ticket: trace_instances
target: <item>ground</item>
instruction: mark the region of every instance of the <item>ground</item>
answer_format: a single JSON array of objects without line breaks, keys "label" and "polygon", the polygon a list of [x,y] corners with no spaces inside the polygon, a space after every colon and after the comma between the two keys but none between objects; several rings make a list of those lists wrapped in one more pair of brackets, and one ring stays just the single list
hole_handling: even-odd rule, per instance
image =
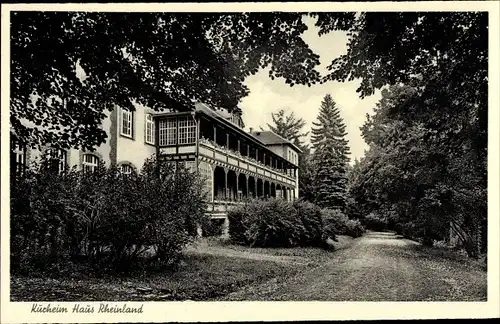
[{"label": "ground", "polygon": [[160,273],[121,278],[112,277],[77,279],[58,279],[11,277],[11,294],[13,300],[33,301],[38,300],[186,300],[290,300],[359,301],[479,301],[486,300],[487,283],[485,270],[478,263],[439,249],[425,248],[415,242],[401,238],[392,233],[369,232],[359,239],[340,237],[336,251],[328,251],[311,248],[281,249],[259,249],[236,246],[216,241],[204,241],[188,249],[185,260],[178,271],[173,273]]}]

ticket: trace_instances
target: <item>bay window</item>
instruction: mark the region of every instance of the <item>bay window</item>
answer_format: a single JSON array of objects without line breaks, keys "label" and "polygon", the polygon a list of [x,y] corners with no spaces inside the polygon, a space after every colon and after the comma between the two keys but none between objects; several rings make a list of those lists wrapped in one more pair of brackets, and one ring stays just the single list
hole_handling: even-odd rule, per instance
[{"label": "bay window", "polygon": [[179,120],[179,144],[190,144],[195,143],[196,139],[196,122],[192,118],[188,117],[180,119]]},{"label": "bay window", "polygon": [[165,120],[160,120],[159,125],[159,144],[160,146],[171,145],[175,145],[176,143],[176,135],[177,137],[176,127],[177,127],[175,119],[167,119]]}]

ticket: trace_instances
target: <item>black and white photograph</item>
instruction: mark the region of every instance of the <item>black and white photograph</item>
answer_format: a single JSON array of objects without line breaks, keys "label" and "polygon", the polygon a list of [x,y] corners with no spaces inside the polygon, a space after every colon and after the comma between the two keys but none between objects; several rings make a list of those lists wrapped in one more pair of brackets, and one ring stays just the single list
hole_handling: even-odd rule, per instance
[{"label": "black and white photograph", "polygon": [[[31,322],[36,320],[67,322],[74,316],[88,316],[87,322],[107,317],[112,321],[151,317],[151,307],[182,307],[189,318],[203,320],[202,311],[185,311],[190,307],[226,307],[211,316],[229,320],[247,320],[227,313],[253,301],[262,306],[262,316],[272,308],[266,302],[287,302],[276,307],[279,314],[294,313],[302,302],[330,302],[341,310],[356,302],[380,302],[390,319],[405,301],[440,309],[457,309],[446,317],[462,317],[469,313],[500,318],[498,275],[498,121],[498,37],[498,2],[446,2],[442,11],[435,5],[410,2],[378,3],[304,3],[295,10],[292,3],[214,4],[98,4],[2,5],[2,322]],[[342,318],[365,318],[368,314],[358,311]],[[243,312],[259,316],[259,305]],[[369,305],[375,314],[383,314],[377,303]],[[166,309],[160,321],[173,321]],[[18,304],[21,315],[12,314]]]}]

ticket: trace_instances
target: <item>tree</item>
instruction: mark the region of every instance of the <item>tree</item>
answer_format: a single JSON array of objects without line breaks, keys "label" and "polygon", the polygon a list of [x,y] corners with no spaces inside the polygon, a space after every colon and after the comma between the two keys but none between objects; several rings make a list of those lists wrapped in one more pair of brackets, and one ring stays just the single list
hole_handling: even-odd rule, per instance
[{"label": "tree", "polygon": [[370,146],[368,153],[359,165],[357,177],[352,179],[352,192],[358,205],[364,206],[365,214],[375,214],[382,218],[400,226],[403,234],[413,238],[421,238],[424,244],[432,245],[434,240],[447,240],[450,228],[460,236],[470,256],[477,256],[485,247],[481,246],[481,228],[484,228],[486,219],[486,188],[481,188],[481,172],[470,165],[475,161],[473,149],[466,146],[454,153],[448,149],[454,143],[448,138],[435,135],[439,133],[420,121],[408,122],[387,113],[393,106],[413,95],[417,91],[407,86],[393,86],[383,92],[383,96],[376,109],[373,117],[369,118],[363,127],[363,136]]},{"label": "tree", "polygon": [[328,93],[323,99],[317,121],[313,123],[311,143],[314,151],[312,156],[314,173],[315,191],[315,201],[322,207],[334,208],[341,209],[344,213],[346,204],[347,168],[349,150],[348,143],[345,137],[347,134],[345,130],[345,125],[341,117],[338,109],[331,96]]},{"label": "tree", "polygon": [[273,132],[290,141],[301,148],[304,147],[304,142],[302,138],[306,137],[309,132],[301,133],[303,128],[306,123],[302,118],[297,119],[292,111],[289,115],[286,115],[284,109],[280,109],[277,113],[272,113],[271,115],[274,125],[267,123],[268,128]]},{"label": "tree", "polygon": [[[484,12],[412,12],[394,13],[362,13],[358,15],[344,15],[325,13],[317,14],[318,19],[316,24],[320,29],[320,35],[336,29],[347,30],[349,37],[348,52],[335,59],[329,67],[330,72],[324,80],[346,80],[361,79],[361,85],[358,91],[362,97],[372,94],[375,90],[387,85],[403,84],[414,87],[417,92],[399,105],[394,105],[388,113],[396,114],[409,121],[419,120],[424,122],[432,120],[433,124],[428,126],[440,133],[447,133],[451,126],[461,123],[463,114],[469,114],[470,122],[462,125],[464,131],[454,134],[455,145],[460,146],[462,141],[473,138],[475,142],[474,148],[481,168],[485,165],[487,141],[488,57],[488,15]],[[486,170],[483,170],[483,180],[486,184]]]},{"label": "tree", "polygon": [[315,187],[314,176],[314,172],[312,162],[312,157],[309,146],[304,146],[302,153],[299,154],[299,188],[300,198],[310,202],[314,202],[314,195]]},{"label": "tree", "polygon": [[50,143],[63,148],[80,147],[91,149],[106,141],[106,132],[99,127],[106,113],[117,106],[133,110],[135,101],[157,110],[166,107],[181,110],[191,109],[193,101],[201,101],[211,105],[232,109],[249,91],[243,83],[244,78],[270,65],[270,77],[283,78],[287,84],[310,84],[319,80],[319,73],[314,69],[319,63],[318,56],[312,52],[299,35],[307,29],[299,13],[117,13],[95,12],[49,12],[25,11],[11,13],[11,136],[17,140],[36,146]]},{"label": "tree", "polygon": [[395,13],[361,13],[356,15],[316,14],[320,35],[338,29],[347,31],[349,38],[347,53],[335,59],[329,67],[330,72],[322,81],[362,79],[359,91],[362,98],[387,85],[398,86],[385,93],[373,121],[369,119],[364,132],[366,140],[373,142],[362,164],[359,184],[352,186],[371,209],[383,210],[414,230],[429,243],[429,230],[439,229],[443,219],[449,220],[465,243],[468,254],[473,256],[486,251],[487,126],[488,78],[488,14],[484,12],[411,12]]}]

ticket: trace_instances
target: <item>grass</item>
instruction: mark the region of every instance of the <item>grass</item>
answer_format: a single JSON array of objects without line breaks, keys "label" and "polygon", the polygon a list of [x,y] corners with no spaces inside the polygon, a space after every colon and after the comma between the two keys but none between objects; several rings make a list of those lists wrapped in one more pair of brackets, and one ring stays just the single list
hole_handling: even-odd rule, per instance
[{"label": "grass", "polygon": [[[203,239],[192,247],[188,248],[180,265],[177,270],[135,272],[127,276],[119,276],[115,274],[95,273],[83,267],[69,267],[60,271],[51,271],[57,275],[38,273],[27,276],[11,275],[11,301],[102,301],[106,300],[119,301],[130,301],[217,300],[245,286],[257,286],[268,281],[293,277],[302,271],[316,267],[332,257],[332,252],[317,248],[253,248],[235,245],[225,241],[214,239]],[[336,247],[342,248],[351,244],[352,238],[340,237]]]},{"label": "grass", "polygon": [[486,300],[487,284],[485,271],[475,261],[453,257],[453,251],[424,247],[415,242],[384,233],[367,233],[364,237],[356,239],[339,236],[335,252],[314,248],[252,248],[234,245],[218,240],[204,240],[186,250],[185,256],[177,271],[151,271],[125,276],[84,273],[80,268],[77,272],[78,276],[70,277],[62,275],[52,278],[45,276],[11,276],[11,300],[16,301],[159,301],[186,300],[204,301],[225,300],[308,300],[351,301],[479,301]]},{"label": "grass", "polygon": [[11,301],[101,301],[106,300],[123,301],[180,300],[213,300],[249,284],[256,284],[280,276],[296,274],[300,267],[296,267],[290,264],[276,262],[235,257],[227,257],[219,255],[205,255],[200,251],[187,253],[185,257],[177,271],[150,272],[119,277],[105,274],[100,277],[78,276],[71,278],[64,277],[58,278],[15,276],[11,276]]},{"label": "grass", "polygon": [[[212,240],[207,241],[208,246],[215,247],[221,247],[232,250],[245,253],[263,254],[267,255],[280,256],[298,257],[310,259],[311,261],[331,257],[332,252],[321,248],[313,247],[278,248],[268,248],[250,247],[232,244],[228,241]],[[338,242],[333,243],[336,250],[344,249],[352,244],[353,238],[346,236],[337,236]]]}]

